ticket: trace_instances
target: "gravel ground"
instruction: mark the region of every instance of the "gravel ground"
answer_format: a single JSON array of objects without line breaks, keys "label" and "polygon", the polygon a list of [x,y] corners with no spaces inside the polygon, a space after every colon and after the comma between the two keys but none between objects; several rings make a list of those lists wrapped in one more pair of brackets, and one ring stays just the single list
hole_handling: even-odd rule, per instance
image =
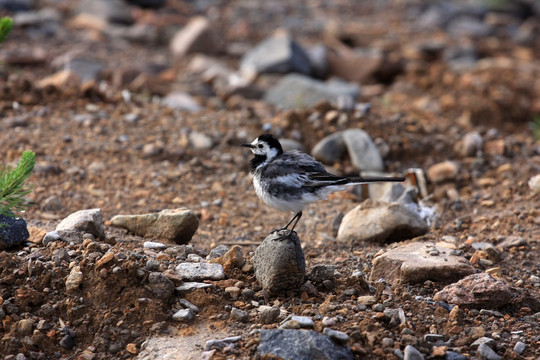
[{"label": "gravel ground", "polygon": [[[256,357],[261,330],[278,328],[290,314],[311,317],[316,333],[329,328],[348,334],[347,345],[357,359],[414,358],[404,350],[410,344],[427,359],[497,358],[475,340],[492,338],[487,347],[506,359],[537,359],[540,355],[540,194],[529,186],[529,180],[540,173],[540,144],[534,133],[534,118],[540,113],[539,88],[539,12],[526,18],[513,8],[482,15],[480,24],[488,24],[490,32],[482,33],[478,22],[464,28],[480,32],[465,37],[455,23],[429,28],[429,6],[419,1],[361,2],[329,2],[321,0],[304,6],[276,0],[259,5],[242,0],[212,6],[203,1],[169,2],[159,9],[136,8],[130,13],[135,26],[146,26],[143,32],[128,36],[94,19],[88,25],[77,14],[79,1],[37,2],[29,12],[45,18],[17,27],[0,47],[0,152],[3,163],[15,163],[24,149],[37,153],[31,198],[35,203],[25,214],[33,243],[0,252],[0,353],[6,359],[139,359],[178,358],[247,359]],[[364,129],[384,151],[384,167],[388,173],[403,173],[412,168],[424,169],[428,177],[428,197],[423,200],[437,212],[428,234],[410,241],[451,242],[478,272],[489,270],[515,290],[513,300],[500,306],[456,306],[435,297],[449,282],[430,280],[416,284],[368,280],[376,254],[394,245],[368,243],[351,247],[335,240],[341,217],[365,199],[351,192],[336,193],[328,201],[309,206],[297,228],[309,272],[318,264],[333,264],[340,276],[312,281],[314,287],[269,297],[257,283],[249,261],[259,243],[290,216],[266,207],[253,192],[248,166],[250,155],[238,145],[252,140],[266,128],[309,149],[326,136],[351,128]],[[195,15],[206,15],[219,39],[207,53],[236,70],[242,54],[282,26],[288,28],[302,45],[324,44],[375,49],[385,53],[384,65],[361,80],[362,92],[356,101],[372,105],[369,112],[361,113],[322,103],[299,110],[281,110],[260,99],[220,91],[218,84],[192,71],[193,54],[174,59],[168,47],[171,36]],[[163,250],[143,248],[144,239],[110,226],[108,220],[119,214],[139,214],[181,207],[193,208],[201,222],[189,245],[175,245]],[[176,287],[183,283],[173,271],[180,262],[200,260],[218,245],[239,246],[248,265],[228,268],[225,280],[209,281],[214,287],[179,293],[151,279],[164,277]],[[107,238],[42,244],[40,239],[70,213],[101,207]],[[65,57],[99,63],[103,68],[90,83],[72,85],[57,79],[43,87],[43,80],[61,68]],[[160,98],[174,91],[188,91],[202,109],[196,113],[162,105]],[[433,165],[452,160],[457,171],[441,181],[433,181]],[[192,321],[175,321],[172,314],[186,307],[181,298],[199,307]],[[205,349],[205,341],[239,335],[241,339],[217,350]],[[255,81],[255,88],[267,89],[283,76],[264,74]],[[356,171],[349,159],[332,166],[332,172],[350,175]],[[464,140],[476,131],[484,144],[477,148]],[[83,274],[79,285],[67,291],[66,278]],[[485,243],[495,245],[496,257],[480,252]],[[280,313],[269,320],[260,313],[276,306]],[[470,17],[476,17],[474,7],[463,10]],[[516,239],[514,245],[502,247],[501,242]],[[473,60],[465,56],[473,48]]]}]

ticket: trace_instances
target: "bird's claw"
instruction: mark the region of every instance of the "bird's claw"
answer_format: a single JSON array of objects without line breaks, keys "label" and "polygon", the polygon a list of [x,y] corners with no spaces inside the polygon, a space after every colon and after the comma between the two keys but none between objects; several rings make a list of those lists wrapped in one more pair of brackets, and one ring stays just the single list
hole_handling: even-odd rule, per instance
[{"label": "bird's claw", "polygon": [[286,228],[283,228],[279,229],[275,229],[269,234],[273,234],[277,233],[278,237],[274,240],[284,240],[290,237],[293,232],[295,233],[297,233],[292,230]]}]

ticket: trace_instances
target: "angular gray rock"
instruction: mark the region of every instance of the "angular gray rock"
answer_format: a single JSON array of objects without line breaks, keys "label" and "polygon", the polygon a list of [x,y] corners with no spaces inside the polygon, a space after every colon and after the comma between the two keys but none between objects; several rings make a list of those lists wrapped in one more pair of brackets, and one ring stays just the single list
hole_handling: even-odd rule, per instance
[{"label": "angular gray rock", "polygon": [[263,324],[271,324],[277,322],[278,318],[280,314],[280,310],[279,307],[275,306],[269,307],[271,306],[262,306],[257,310],[261,313],[259,314],[260,318],[260,322]]},{"label": "angular gray rock", "polygon": [[513,247],[517,247],[519,246],[526,245],[528,242],[526,238],[518,236],[505,236],[507,237],[503,237],[501,242],[496,245],[497,248],[501,249],[505,249]]},{"label": "angular gray rock", "polygon": [[343,159],[347,153],[356,169],[363,171],[383,171],[383,160],[376,146],[369,135],[364,131],[360,129],[349,129],[344,131],[332,134],[324,138],[315,145],[312,152],[314,158],[324,163],[333,164]]},{"label": "angular gray rock", "polygon": [[207,261],[208,260],[221,257],[222,256],[229,251],[229,247],[227,245],[221,244],[211,250],[207,257]]},{"label": "angular gray rock", "polygon": [[27,227],[26,221],[21,218],[5,216],[6,215],[0,215],[0,250],[14,246],[24,242],[28,240],[30,236]]},{"label": "angular gray rock", "polygon": [[192,309],[187,308],[189,309],[184,309],[178,310],[174,315],[173,313],[172,319],[179,322],[187,322],[192,321],[195,315]]},{"label": "angular gray rock", "polygon": [[58,70],[64,69],[68,69],[72,71],[80,78],[82,82],[95,81],[97,82],[98,77],[105,65],[101,62],[93,59],[82,57],[78,57],[72,58],[69,54],[65,54],[59,62]]},{"label": "angular gray rock", "polygon": [[520,355],[524,352],[526,348],[526,344],[520,341],[518,341],[515,345],[513,349],[514,352]]},{"label": "angular gray rock", "polygon": [[249,319],[249,314],[247,311],[241,310],[235,307],[234,306],[231,310],[230,314],[230,318],[233,320],[241,322],[247,322]]},{"label": "angular gray rock", "polygon": [[404,354],[404,360],[424,360],[424,356],[414,347],[410,345],[408,345],[405,347]]},{"label": "angular gray rock", "polygon": [[89,233],[100,239],[105,239],[105,234],[102,219],[102,214],[101,209],[97,208],[95,209],[81,210],[71,214],[60,222],[56,228],[56,231],[60,231],[67,230],[65,231],[74,230],[84,233]]},{"label": "angular gray rock", "polygon": [[282,358],[283,359],[306,360],[353,360],[354,356],[351,350],[347,347],[342,345],[338,345],[327,336],[311,330],[299,330],[285,329],[269,330],[263,329],[260,333],[260,342],[257,351],[258,355],[262,357],[268,355]]},{"label": "angular gray rock", "polygon": [[477,351],[478,355],[479,355],[483,358],[481,359],[492,360],[501,360],[502,358],[501,356],[496,353],[493,349],[483,342],[478,348]]},{"label": "angular gray rock", "polygon": [[330,164],[331,165],[338,162],[344,158],[347,153],[345,142],[343,136],[343,132],[336,132],[321,139],[313,148],[311,152],[312,156],[316,159],[326,164]]},{"label": "angular gray rock", "polygon": [[399,281],[403,283],[420,283],[427,280],[447,282],[460,279],[470,274],[474,273],[475,269],[463,256],[452,255],[452,249],[434,245],[429,243],[415,242],[396,247],[374,258],[370,277],[371,282],[383,278],[388,282]]},{"label": "angular gray rock", "polygon": [[337,270],[337,265],[317,264],[313,266],[311,271],[307,274],[307,278],[312,282],[316,284],[322,283],[325,280],[333,280],[341,275]]},{"label": "angular gray rock", "polygon": [[350,98],[353,103],[360,92],[360,87],[358,84],[348,83],[341,80],[330,80],[326,82],[315,80],[303,75],[297,74],[290,74],[283,77],[278,83],[267,90],[263,97],[264,101],[274,105],[279,108],[286,109],[308,108],[321,101],[327,101],[336,104],[341,97]]},{"label": "angular gray rock", "polygon": [[417,213],[411,210],[406,206],[396,203],[385,203],[377,201],[366,200],[345,215],[340,225],[337,236],[337,241],[358,244],[365,242],[371,242],[382,243],[386,241],[400,241],[425,234],[429,229],[428,225],[423,221]]},{"label": "angular gray rock", "polygon": [[188,243],[198,228],[199,221],[194,211],[184,208],[167,209],[157,213],[153,213],[137,215],[120,215],[114,216],[111,220],[111,225],[124,228],[136,235],[166,241],[170,243],[183,244]]},{"label": "angular gray rock", "polygon": [[262,73],[284,73],[294,72],[309,75],[311,71],[310,59],[304,50],[295,42],[290,34],[284,31],[278,31],[273,35],[264,40],[251,50],[244,55],[240,62],[240,72],[245,79],[252,79]]},{"label": "angular gray rock", "polygon": [[173,295],[174,291],[174,285],[172,281],[168,279],[165,275],[160,272],[155,271],[150,273],[148,278],[149,288],[152,293],[157,297],[162,300],[167,300]]},{"label": "angular gray rock", "polygon": [[215,280],[220,280],[225,278],[225,274],[222,265],[218,264],[206,263],[181,263],[176,266],[175,270],[180,277],[187,281]]},{"label": "angular gray rock", "polygon": [[365,171],[383,171],[383,161],[378,149],[367,132],[360,129],[349,129],[344,131],[343,136],[345,145],[352,163],[358,170]]},{"label": "angular gray rock", "polygon": [[494,347],[496,344],[495,340],[491,338],[487,337],[481,337],[477,339],[470,345],[471,350],[472,349],[477,349],[481,344],[485,344],[489,346],[490,347]]},{"label": "angular gray rock", "polygon": [[502,280],[496,279],[486,273],[478,273],[466,277],[456,283],[447,286],[433,296],[436,301],[443,301],[465,307],[490,309],[494,309],[508,304],[514,297],[516,293],[513,289]]},{"label": "angular gray rock", "polygon": [[259,283],[265,290],[272,294],[276,294],[281,292],[298,288],[303,284],[305,276],[305,258],[300,244],[300,240],[295,232],[287,236],[288,229],[269,234],[257,248],[252,260],[256,278]]},{"label": "angular gray rock", "polygon": [[306,54],[309,59],[311,67],[311,72],[314,77],[322,79],[326,77],[328,73],[329,68],[328,55],[328,50],[326,46],[321,44],[318,44],[306,49]]}]

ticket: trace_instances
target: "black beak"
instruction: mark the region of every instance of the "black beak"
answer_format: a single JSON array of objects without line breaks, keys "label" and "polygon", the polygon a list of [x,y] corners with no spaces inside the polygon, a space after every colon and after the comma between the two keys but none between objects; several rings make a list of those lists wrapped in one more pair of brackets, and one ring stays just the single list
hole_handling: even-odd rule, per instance
[{"label": "black beak", "polygon": [[248,143],[245,143],[240,145],[246,147],[250,148],[254,148],[256,147],[252,144]]}]

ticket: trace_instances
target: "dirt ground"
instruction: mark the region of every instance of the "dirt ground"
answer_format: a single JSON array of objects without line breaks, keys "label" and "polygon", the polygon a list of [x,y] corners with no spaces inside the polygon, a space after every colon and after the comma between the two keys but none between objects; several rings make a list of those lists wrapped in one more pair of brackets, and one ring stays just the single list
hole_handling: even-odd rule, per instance
[{"label": "dirt ground", "polygon": [[[277,0],[257,10],[243,0],[207,7],[202,12],[217,19],[212,25],[226,44],[255,45],[286,19],[301,43],[323,43],[322,19],[340,22],[338,34],[346,44],[383,47],[394,65],[399,64],[397,76],[366,79],[364,94],[357,100],[371,103],[371,112],[358,117],[347,111],[344,123],[325,115],[337,108],[327,103],[297,111],[281,111],[259,100],[209,94],[209,85],[189,72],[188,65],[193,55],[172,62],[165,38],[148,44],[112,38],[101,31],[76,28],[71,22],[76,2],[61,1],[54,5],[62,16],[58,22],[62,29],[50,37],[30,27],[16,28],[0,49],[5,54],[19,54],[27,61],[2,60],[0,67],[0,151],[2,163],[15,164],[24,149],[35,151],[37,163],[31,182],[34,188],[30,196],[35,203],[23,216],[36,236],[52,230],[62,218],[80,209],[102,208],[105,221],[118,214],[136,214],[181,207],[193,208],[200,217],[200,225],[190,244],[203,256],[218,244],[241,245],[247,259],[270,230],[287,221],[289,216],[266,207],[253,192],[248,167],[250,154],[238,145],[256,137],[269,123],[274,133],[298,141],[308,150],[324,136],[349,128],[361,128],[388,145],[384,168],[389,172],[402,173],[411,168],[426,169],[448,159],[460,164],[456,178],[440,183],[428,183],[428,203],[436,208],[439,217],[423,240],[439,240],[444,236],[455,236],[460,249],[470,257],[475,253],[471,242],[498,243],[507,236],[521,236],[528,241],[505,251],[496,263],[507,283],[525,291],[537,302],[522,299],[498,310],[502,317],[465,310],[463,319],[456,325],[442,307],[415,300],[415,296],[431,297],[447,284],[429,282],[415,286],[389,284],[386,292],[376,284],[378,301],[389,300],[403,308],[418,339],[431,331],[455,338],[454,345],[466,355],[479,327],[487,337],[499,333],[499,353],[506,358],[536,359],[540,354],[540,327],[525,318],[539,312],[540,286],[533,279],[540,276],[540,195],[529,188],[528,179],[540,173],[540,143],[530,125],[540,113],[540,44],[520,45],[510,37],[498,36],[471,40],[481,56],[474,67],[457,73],[439,55],[429,58],[408,51],[411,45],[434,39],[449,48],[453,40],[441,31],[421,31],[409,9],[421,7],[417,2],[393,2],[389,5],[323,1],[298,6]],[[175,324],[170,319],[179,297],[159,298],[147,288],[148,274],[140,272],[149,259],[158,258],[160,272],[174,267],[176,257],[142,248],[143,240],[107,225],[107,239],[70,245],[58,242],[46,247],[38,244],[0,252],[0,303],[6,313],[0,324],[0,353],[6,357],[23,352],[27,358],[98,359],[134,359],[147,335],[165,334],[181,337],[204,328],[223,334],[244,335],[238,346],[227,353],[216,352],[214,358],[251,358],[255,353],[259,336],[247,334],[254,328],[278,326],[229,321],[230,306],[249,309],[252,302],[227,296],[223,290],[241,280],[243,287],[259,292],[253,273],[236,269],[213,290],[198,290],[184,297],[201,309],[196,326]],[[369,274],[373,257],[384,246],[370,244],[352,249],[335,242],[335,218],[363,200],[350,193],[340,193],[306,210],[297,230],[305,253],[308,270],[319,262],[335,264],[344,277],[336,281],[334,289],[319,288],[319,297],[294,292],[273,299],[269,302],[297,315],[342,317],[335,328],[351,335],[350,346],[358,359],[396,358],[380,344],[383,337],[394,338],[394,346],[405,345],[408,339],[372,313],[355,311],[356,302],[344,292],[354,286],[348,277],[355,269]],[[38,82],[56,71],[52,61],[68,53],[102,62],[105,67],[97,83],[81,87],[39,87]],[[170,31],[170,23],[182,24],[199,12],[194,2],[169,2],[160,10],[138,9],[136,22],[153,24],[163,35]],[[174,89],[188,89],[203,106],[202,112],[193,113],[167,108],[154,99]],[[477,131],[485,141],[482,151],[469,157],[461,154],[462,138],[471,131]],[[79,290],[66,294],[64,283],[73,266],[80,266],[85,278]],[[115,85],[114,77],[135,69],[146,74],[140,84]],[[191,132],[200,132],[213,139],[211,149],[195,149],[188,138]],[[511,352],[515,331],[523,331],[528,346],[521,357]],[[237,68],[239,58],[230,49],[214,56]],[[99,268],[95,260],[111,249],[117,254],[112,262]],[[354,170],[348,159],[333,167],[335,173],[352,174]],[[421,342],[413,344],[429,358],[436,358],[429,346]],[[71,348],[57,346],[67,334],[76,342]],[[33,331],[21,326],[22,319],[33,319]],[[263,84],[277,81],[277,74],[259,79]],[[130,102],[121,93],[125,88],[132,90]],[[310,121],[317,111],[322,121]],[[54,7],[46,2],[40,2],[41,7]]]}]

